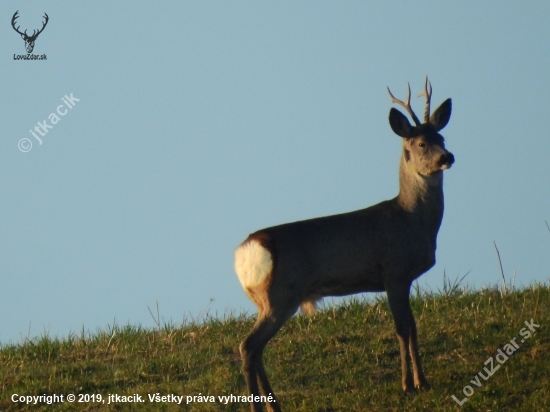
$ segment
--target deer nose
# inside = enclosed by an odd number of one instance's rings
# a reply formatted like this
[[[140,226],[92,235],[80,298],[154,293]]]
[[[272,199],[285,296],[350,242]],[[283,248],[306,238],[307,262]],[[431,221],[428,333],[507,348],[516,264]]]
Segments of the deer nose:
[[[453,154],[449,152],[447,153],[442,155],[440,158],[439,162],[440,166],[442,166],[447,165],[445,166],[449,167],[454,163],[455,159]]]

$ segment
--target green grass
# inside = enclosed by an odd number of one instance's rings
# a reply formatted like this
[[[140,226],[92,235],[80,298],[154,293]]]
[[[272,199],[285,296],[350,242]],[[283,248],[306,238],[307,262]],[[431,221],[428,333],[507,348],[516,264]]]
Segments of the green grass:
[[[548,411],[550,407],[550,287],[541,284],[505,292],[496,288],[477,291],[460,290],[458,282],[446,282],[443,290],[436,292],[412,291],[412,306],[417,320],[422,360],[433,390],[412,395],[402,395],[400,387],[400,361],[392,318],[382,294],[373,303],[351,299],[339,307],[326,307],[313,317],[294,316],[267,346],[264,357],[267,370],[284,411]],[[65,411],[81,410],[138,411],[247,411],[249,405],[235,402],[225,405],[216,400],[218,395],[247,395],[237,346],[253,324],[255,316],[228,316],[223,320],[208,318],[202,322],[178,326],[166,325],[154,330],[130,326],[122,327],[114,326],[94,334],[74,335],[62,340],[46,336],[15,345],[6,345],[0,348],[0,410]],[[27,405],[10,401],[12,395],[101,394],[106,402],[71,403]],[[519,349],[479,388],[469,382],[485,367],[484,362],[514,337],[518,338]],[[192,403],[183,407],[172,403],[150,403],[146,394],[181,395],[185,396],[202,395],[215,396],[216,403]],[[108,394],[128,395],[140,394],[146,402],[137,404],[128,403],[106,404]],[[532,318],[541,328],[522,344],[520,331]],[[450,395],[464,399],[463,388],[468,384],[475,391],[460,408]]]

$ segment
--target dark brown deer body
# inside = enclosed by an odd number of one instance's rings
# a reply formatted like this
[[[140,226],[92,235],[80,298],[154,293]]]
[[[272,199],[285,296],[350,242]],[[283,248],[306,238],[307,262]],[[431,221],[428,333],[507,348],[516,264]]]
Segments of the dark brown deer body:
[[[235,251],[235,268],[240,281],[247,294],[259,309],[258,318],[252,330],[240,346],[244,372],[250,394],[272,396],[273,402],[267,402],[269,410],[280,411],[263,365],[262,354],[265,346],[281,327],[300,307],[307,311],[313,310],[315,302],[325,296],[340,296],[363,292],[386,292],[396,328],[401,357],[403,390],[410,391],[415,387],[430,388],[423,373],[418,353],[416,326],[409,301],[411,283],[435,264],[436,239],[443,215],[443,171],[453,164],[454,156],[445,149],[443,137],[438,133],[448,122],[451,112],[451,99],[447,100],[429,117],[431,86],[427,80],[425,94],[427,100],[425,121],[422,125],[410,107],[410,92],[406,103],[391,98],[406,108],[416,125],[412,127],[404,115],[396,109],[391,109],[389,119],[392,130],[404,139],[400,168],[400,190],[397,197],[358,211],[286,224],[261,230],[250,235]],[[251,403],[251,411],[262,411],[264,402]]]

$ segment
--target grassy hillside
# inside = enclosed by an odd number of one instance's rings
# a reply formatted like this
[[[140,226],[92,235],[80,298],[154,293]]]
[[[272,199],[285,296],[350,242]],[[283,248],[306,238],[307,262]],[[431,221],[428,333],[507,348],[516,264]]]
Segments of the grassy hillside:
[[[546,411],[550,410],[550,288],[546,285],[538,285],[502,294],[500,290],[463,291],[449,286],[443,292],[413,292],[412,306],[417,320],[423,363],[433,390],[408,397],[400,393],[400,360],[391,315],[383,297],[371,304],[352,300],[340,307],[322,310],[312,318],[297,316],[290,320],[268,346],[264,356],[268,373],[284,411]],[[240,370],[239,343],[255,321],[253,316],[229,316],[224,320],[208,319],[200,324],[191,324],[180,327],[165,326],[153,331],[135,327],[112,327],[92,335],[74,336],[61,340],[44,337],[20,344],[0,348],[0,410],[65,411],[79,410],[140,411],[246,411],[249,407],[246,403],[220,401],[217,396],[246,395],[246,387]],[[63,395],[64,402],[48,405],[43,397],[36,406],[13,401],[11,397],[49,395]],[[139,394],[144,402],[108,404],[110,393],[122,396]],[[147,396],[183,395],[183,407],[167,400],[152,403]],[[477,374],[492,366],[483,364],[491,357],[497,369],[498,359],[504,362],[486,381]],[[506,360],[499,353],[514,337],[519,348]],[[531,326],[535,331],[526,339],[526,320],[541,326]],[[198,396],[215,396],[215,402],[199,402]],[[67,402],[67,394],[76,394],[76,402]],[[187,396],[196,396],[195,401],[186,406]],[[460,401],[467,400],[459,407],[452,394]]]

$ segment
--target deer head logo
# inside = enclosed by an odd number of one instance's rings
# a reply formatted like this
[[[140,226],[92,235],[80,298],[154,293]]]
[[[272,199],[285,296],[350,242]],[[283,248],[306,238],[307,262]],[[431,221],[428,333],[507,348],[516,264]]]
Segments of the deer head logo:
[[[32,53],[34,48],[35,42],[39,34],[43,31],[47,24],[49,19],[48,14],[44,13],[45,20],[41,29],[37,31],[34,29],[32,36],[27,35],[27,29],[25,32],[21,32],[19,29],[20,26],[15,27],[16,21],[18,17],[18,11],[16,11],[12,19],[12,26],[17,33],[19,33],[25,42],[25,46],[28,53]]]

